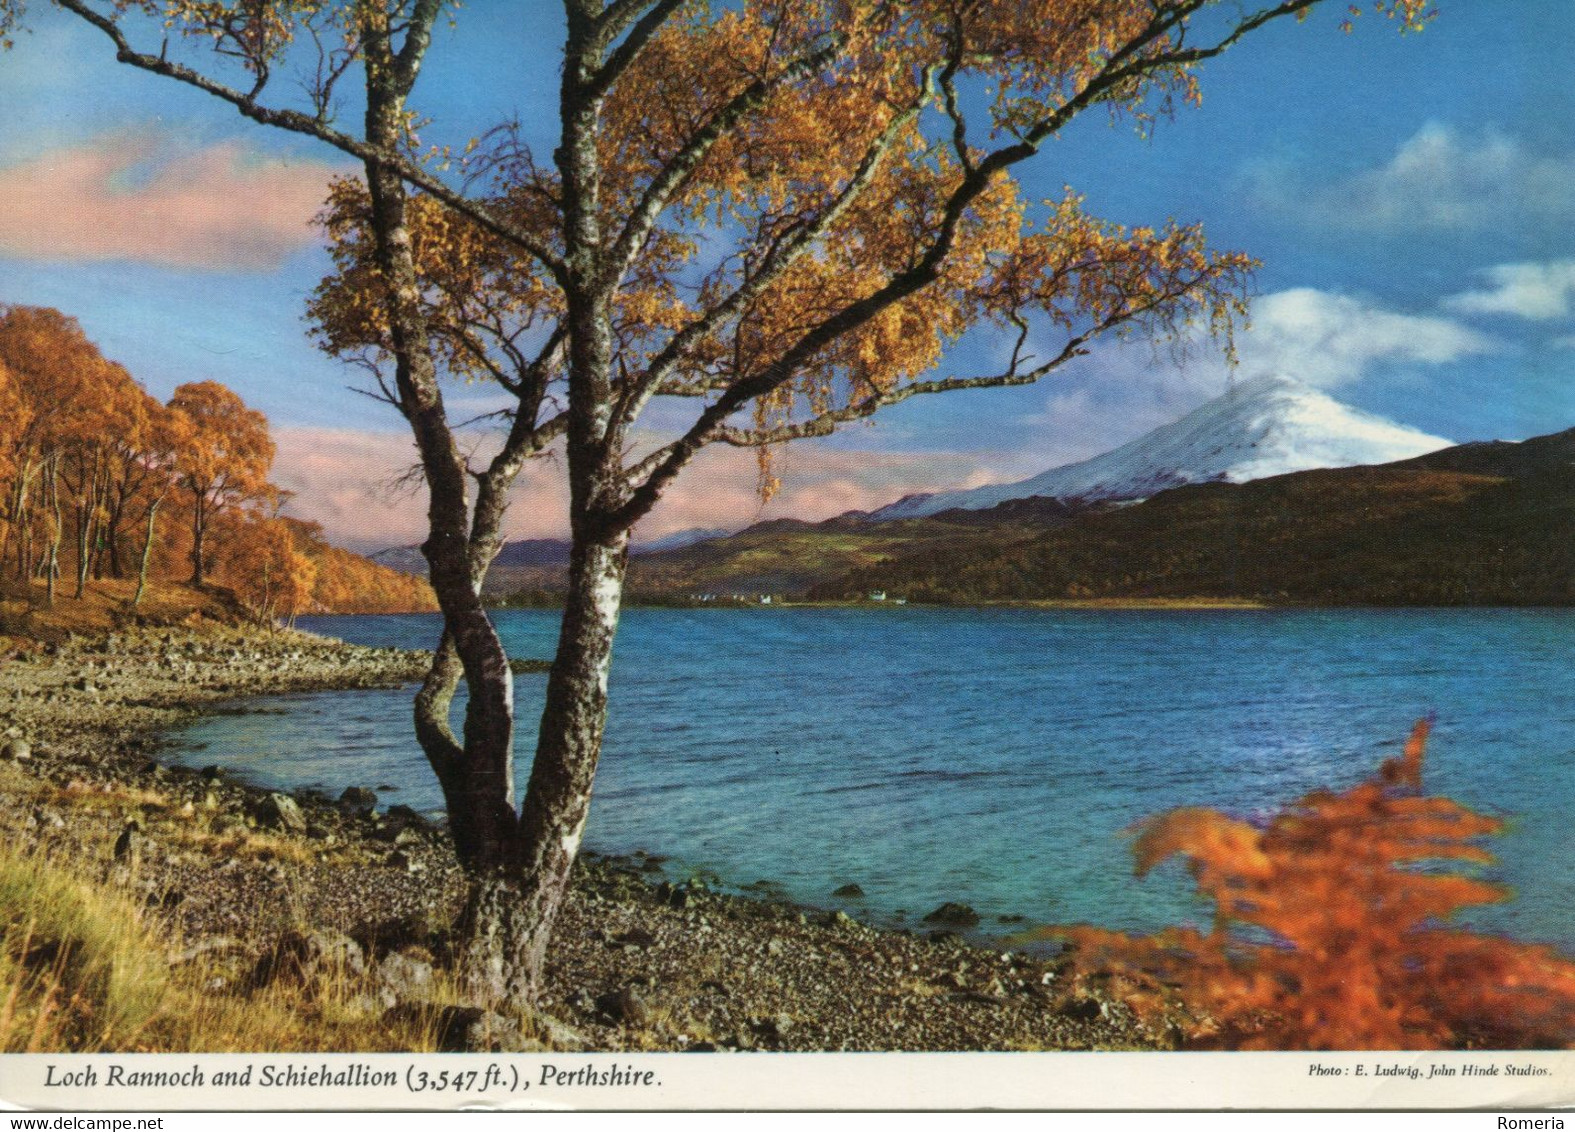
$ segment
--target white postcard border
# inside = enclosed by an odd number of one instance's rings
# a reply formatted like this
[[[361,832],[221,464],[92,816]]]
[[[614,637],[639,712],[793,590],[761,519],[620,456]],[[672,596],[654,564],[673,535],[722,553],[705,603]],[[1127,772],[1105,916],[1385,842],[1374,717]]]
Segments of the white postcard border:
[[[1374,1053],[806,1053],[802,1054],[568,1053],[494,1054],[19,1054],[0,1057],[0,1101],[19,1109],[38,1111],[521,1110],[1109,1110],[1552,1110],[1575,1107],[1575,1053],[1565,1051]]]

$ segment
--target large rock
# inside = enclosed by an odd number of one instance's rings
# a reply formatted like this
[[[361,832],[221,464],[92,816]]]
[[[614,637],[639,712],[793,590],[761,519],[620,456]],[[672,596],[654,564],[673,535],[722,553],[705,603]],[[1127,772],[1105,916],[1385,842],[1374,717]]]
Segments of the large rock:
[[[965,904],[954,902],[945,902],[923,918],[923,922],[939,924],[956,927],[972,927],[980,924],[980,917],[974,909]]]
[[[259,827],[304,834],[307,827],[306,819],[299,805],[294,799],[280,793],[269,793],[252,805],[251,815]]]
[[[378,802],[378,796],[373,790],[363,787],[350,787],[343,791],[338,801],[338,808],[342,811],[360,816],[366,816],[374,812]]]
[[[616,1024],[638,1028],[649,1024],[653,1016],[652,1008],[645,998],[634,986],[630,985],[619,990],[598,996],[595,1003],[598,1010]]]
[[[256,969],[255,981],[260,987],[281,979],[307,985],[340,977],[358,978],[366,972],[365,956],[360,944],[341,933],[322,930],[291,930],[281,937],[274,950],[262,958]]]
[[[531,1017],[529,1027],[539,1040],[546,1044],[551,1050],[566,1051],[587,1049],[590,1044],[586,1036],[567,1024],[551,1016],[538,1012]]]
[[[408,806],[400,804],[390,806],[387,812],[387,825],[397,830],[409,828],[420,831],[425,831],[431,829],[431,824],[426,817],[419,812]]]
[[[0,760],[11,761],[22,761],[29,760],[32,756],[32,750],[27,740],[23,738],[13,738],[0,745]]]
[[[378,984],[389,991],[400,1001],[430,999],[434,981],[434,970],[432,964],[423,959],[398,952],[392,952],[383,958],[375,967],[374,974]]]

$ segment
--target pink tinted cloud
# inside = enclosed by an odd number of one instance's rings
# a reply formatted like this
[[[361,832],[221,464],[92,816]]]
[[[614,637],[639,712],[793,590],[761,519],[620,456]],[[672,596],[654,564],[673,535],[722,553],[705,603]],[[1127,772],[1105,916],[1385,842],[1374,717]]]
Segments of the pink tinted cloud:
[[[333,167],[313,161],[291,162],[261,158],[233,142],[171,155],[151,133],[127,137],[103,138],[78,146],[54,150],[0,171],[0,256],[50,261],[132,260],[179,268],[269,271],[316,238],[310,222],[323,204]]]
[[[1003,454],[941,451],[907,452],[850,449],[808,443],[788,446],[775,453],[773,471],[781,480],[781,489],[763,507],[757,492],[758,471],[754,452],[718,446],[705,450],[669,490],[638,531],[645,540],[691,527],[739,527],[764,519],[790,517],[817,522],[852,510],[873,510],[911,493],[947,490],[1025,477],[1043,468],[1022,468],[1020,459]]]
[[[331,542],[362,552],[418,543],[425,538],[425,490],[418,483],[413,488],[397,484],[418,462],[413,442],[408,436],[323,427],[285,426],[273,429],[277,453],[272,475],[274,482],[294,494],[285,511],[288,515],[322,524]]]
[[[757,468],[753,452],[721,447],[708,449],[682,474],[636,531],[639,542],[689,528],[739,528],[762,519],[788,517],[816,521],[849,511],[874,509],[912,492],[942,490],[1022,478],[1044,469],[1020,456],[953,452],[884,452],[807,444],[780,451],[776,468],[783,488],[763,507],[757,492]],[[425,538],[425,491],[391,486],[416,463],[413,445],[406,436],[329,428],[287,426],[274,430],[279,452],[274,471],[275,482],[295,493],[287,513],[321,523],[332,541],[362,552],[418,543]],[[509,539],[566,537],[566,479],[562,459],[549,457],[527,465],[514,491],[506,528]]]

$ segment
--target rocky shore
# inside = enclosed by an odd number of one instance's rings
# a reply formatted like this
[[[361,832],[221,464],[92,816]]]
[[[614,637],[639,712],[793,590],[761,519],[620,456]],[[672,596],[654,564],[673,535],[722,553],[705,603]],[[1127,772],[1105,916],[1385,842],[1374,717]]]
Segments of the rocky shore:
[[[140,629],[0,652],[0,831],[14,843],[36,843],[42,855],[128,890],[169,928],[174,964],[201,961],[215,993],[247,994],[282,979],[308,983],[330,970],[354,983],[350,1007],[373,1013],[430,1011],[441,1047],[574,1048],[605,1050],[950,1050],[1152,1048],[1169,1044],[1167,1036],[1137,1019],[1109,988],[1068,985],[1057,962],[971,946],[943,927],[914,933],[873,929],[842,914],[713,892],[697,881],[664,875],[660,857],[583,858],[555,938],[540,1020],[524,1029],[441,1004],[448,935],[464,889],[444,828],[349,781],[339,796],[273,794],[230,779],[216,750],[215,766],[199,770],[162,765],[159,734],[241,697],[318,689],[397,686],[417,680],[426,667],[424,654],[364,648],[302,634],[215,629]]]

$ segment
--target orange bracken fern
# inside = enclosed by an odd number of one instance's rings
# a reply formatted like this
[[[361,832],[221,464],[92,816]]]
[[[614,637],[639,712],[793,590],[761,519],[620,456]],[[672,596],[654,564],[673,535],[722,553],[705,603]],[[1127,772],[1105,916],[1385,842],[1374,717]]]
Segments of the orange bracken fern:
[[[1421,767],[1429,723],[1418,723],[1401,757],[1385,762],[1376,776],[1342,793],[1313,792],[1260,828],[1211,810],[1183,808],[1144,824],[1134,848],[1139,876],[1174,854],[1187,858],[1199,891],[1216,904],[1216,922],[1211,933],[1176,928],[1148,938],[1081,926],[1042,933],[1071,941],[1074,983],[1116,975],[1140,1003],[1180,998],[1194,1013],[1182,1040],[1195,1048],[1280,1049],[1406,1049],[1566,1047],[1575,1042],[1575,964],[1552,949],[1449,928],[1444,920],[1460,908],[1508,899],[1508,890],[1444,867],[1449,862],[1488,863],[1480,838],[1499,831],[1502,823],[1421,791]]]

